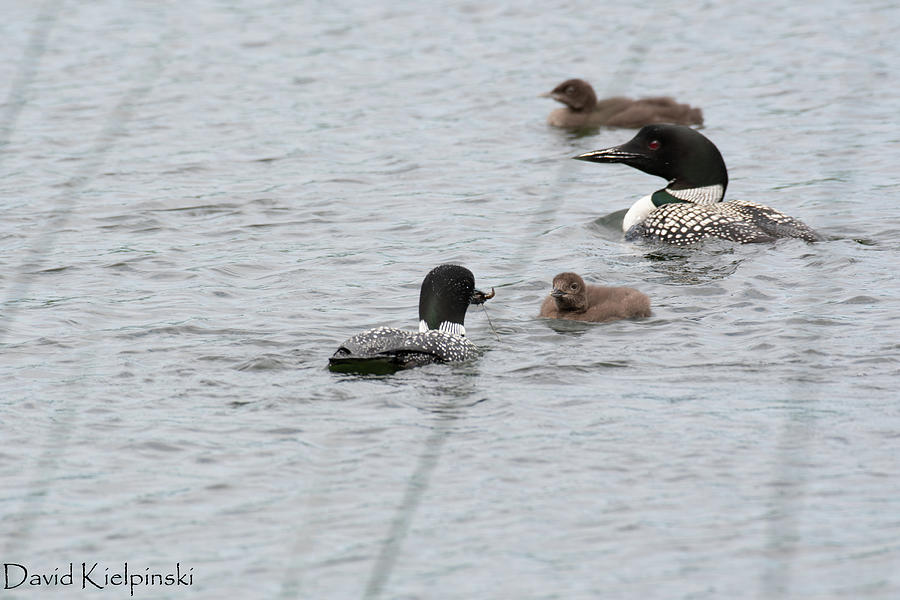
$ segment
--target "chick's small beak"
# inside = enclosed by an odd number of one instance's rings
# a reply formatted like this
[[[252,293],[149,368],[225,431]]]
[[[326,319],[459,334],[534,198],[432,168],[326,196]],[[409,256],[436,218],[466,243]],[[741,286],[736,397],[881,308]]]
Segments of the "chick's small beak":
[[[565,96],[563,94],[556,92],[552,91],[546,93],[540,94],[539,97],[549,98],[561,103],[566,104]]]
[[[488,294],[477,289],[473,291],[470,301],[470,304],[482,304],[495,296],[494,288],[491,288],[491,292]]]
[[[565,292],[554,287],[550,293],[550,296],[556,298],[564,297],[565,296]]]

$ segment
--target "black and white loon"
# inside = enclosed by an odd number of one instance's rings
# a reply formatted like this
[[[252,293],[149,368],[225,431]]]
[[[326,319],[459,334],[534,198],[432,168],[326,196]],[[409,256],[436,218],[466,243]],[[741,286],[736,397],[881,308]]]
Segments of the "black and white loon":
[[[647,173],[665,178],[668,186],[638,200],[626,213],[622,224],[626,239],[632,240],[644,238],[683,246],[709,238],[718,238],[743,243],[768,242],[778,238],[794,237],[809,241],[821,240],[820,236],[806,224],[765,205],[747,201],[723,201],[728,182],[726,166],[719,151],[713,143],[700,133],[686,126],[662,124],[644,126],[633,139],[619,146],[590,152],[574,157],[581,160],[604,163],[623,163]]]
[[[443,264],[432,269],[424,279],[421,287],[419,305],[419,332],[386,327],[372,329],[355,335],[344,341],[328,362],[331,371],[382,374],[435,362],[450,362],[465,361],[477,355],[477,347],[466,338],[464,320],[469,304],[481,304],[494,295],[493,290],[489,295],[475,289],[473,273],[462,266]]]

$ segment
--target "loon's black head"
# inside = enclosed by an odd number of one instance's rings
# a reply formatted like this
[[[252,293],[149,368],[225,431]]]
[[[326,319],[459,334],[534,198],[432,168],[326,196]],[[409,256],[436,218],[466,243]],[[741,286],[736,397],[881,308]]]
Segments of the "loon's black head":
[[[545,96],[564,104],[575,111],[590,110],[597,105],[597,97],[591,85],[586,81],[579,79],[570,79],[560,84]]]
[[[698,131],[686,126],[663,124],[645,125],[633,139],[619,146],[593,151],[574,157],[581,160],[604,163],[623,163],[647,173],[665,178],[669,183],[668,188],[675,190],[721,185],[723,194],[728,181],[726,166],[717,147]]]
[[[443,323],[451,323],[463,326],[467,308],[471,304],[480,304],[493,296],[475,289],[473,274],[466,268],[458,265],[444,264],[436,267],[427,274],[421,286],[419,309],[420,323],[424,322],[428,329],[440,329]]]

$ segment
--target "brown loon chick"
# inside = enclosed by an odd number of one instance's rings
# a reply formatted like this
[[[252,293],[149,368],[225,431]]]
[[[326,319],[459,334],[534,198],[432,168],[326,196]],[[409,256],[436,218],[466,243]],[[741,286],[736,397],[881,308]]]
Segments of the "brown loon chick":
[[[626,128],[638,128],[644,125],[656,123],[669,123],[691,125],[703,125],[703,118],[701,109],[678,103],[669,97],[654,97],[635,100],[624,97],[612,97],[598,101],[595,92],[589,83],[580,79],[570,79],[560,84],[552,92],[543,95],[563,103],[567,107],[555,110],[548,116],[548,123],[552,126],[567,128],[579,128],[604,126]]]
[[[632,288],[626,287],[613,287],[586,285],[578,274],[571,272],[565,272],[554,276],[553,289],[541,306],[540,317],[596,322],[607,322],[616,320],[651,316],[650,301],[646,295]]]

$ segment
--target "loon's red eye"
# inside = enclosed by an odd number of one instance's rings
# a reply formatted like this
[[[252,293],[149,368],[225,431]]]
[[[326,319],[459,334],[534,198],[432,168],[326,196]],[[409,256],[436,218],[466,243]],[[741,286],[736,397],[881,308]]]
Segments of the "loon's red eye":
[[[649,142],[648,147],[650,150],[654,150],[654,151],[660,148],[661,144],[658,140],[653,140]]]

